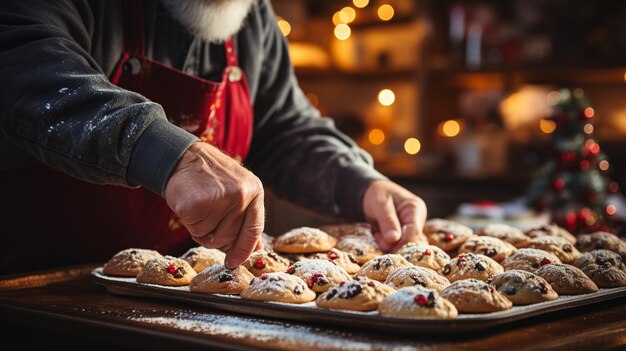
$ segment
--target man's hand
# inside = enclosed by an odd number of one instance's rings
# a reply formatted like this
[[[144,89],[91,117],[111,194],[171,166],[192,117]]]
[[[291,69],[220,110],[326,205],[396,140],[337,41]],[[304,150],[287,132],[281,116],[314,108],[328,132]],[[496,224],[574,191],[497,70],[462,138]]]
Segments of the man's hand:
[[[225,266],[231,269],[243,263],[255,249],[263,248],[260,237],[264,227],[265,216],[264,209],[264,195],[262,183],[256,176],[216,148],[208,144],[196,142],[181,157],[166,186],[165,197],[167,203],[190,233],[193,239],[203,246],[210,248],[227,248]]]
[[[367,221],[377,226],[380,231],[375,234],[375,238],[382,250],[394,252],[407,242],[428,242],[422,231],[427,212],[425,203],[418,197],[402,187],[388,180],[379,180],[372,183],[366,191],[363,202],[364,213]]]

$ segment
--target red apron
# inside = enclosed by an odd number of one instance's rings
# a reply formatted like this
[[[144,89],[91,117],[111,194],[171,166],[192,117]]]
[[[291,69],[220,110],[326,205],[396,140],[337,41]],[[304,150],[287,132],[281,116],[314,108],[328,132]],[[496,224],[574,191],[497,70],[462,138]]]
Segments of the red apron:
[[[4,219],[2,224],[3,249],[0,258],[0,273],[13,271],[107,259],[121,249],[132,247],[153,248],[163,253],[178,254],[194,244],[185,228],[179,224],[162,197],[142,188],[138,189],[97,185],[81,181],[51,169],[40,163],[0,172],[0,204]],[[221,82],[213,82],[189,75],[144,57],[143,19],[140,1],[124,0],[124,51],[111,79],[112,83],[138,93],[162,105],[170,121],[216,146],[233,157],[241,160],[245,158],[251,141],[253,117],[246,77],[239,67],[233,42],[230,38],[224,43],[227,65],[223,72]],[[14,267],[17,261],[22,262],[18,268]]]

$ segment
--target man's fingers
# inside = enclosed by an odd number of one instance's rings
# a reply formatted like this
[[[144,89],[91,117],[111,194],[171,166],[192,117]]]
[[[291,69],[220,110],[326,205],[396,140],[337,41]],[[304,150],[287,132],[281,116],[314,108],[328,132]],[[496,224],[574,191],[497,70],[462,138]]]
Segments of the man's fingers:
[[[264,228],[264,224],[265,216],[263,204],[263,195],[261,193],[251,202],[246,211],[241,229],[234,244],[227,253],[225,262],[225,266],[230,269],[234,269],[245,261],[250,255],[256,247],[259,241]]]
[[[376,220],[381,233],[382,237],[387,243],[392,244],[396,243],[401,237],[401,229],[399,220],[397,215],[395,206],[392,197],[388,196],[383,206],[382,211],[378,211],[376,214]]]

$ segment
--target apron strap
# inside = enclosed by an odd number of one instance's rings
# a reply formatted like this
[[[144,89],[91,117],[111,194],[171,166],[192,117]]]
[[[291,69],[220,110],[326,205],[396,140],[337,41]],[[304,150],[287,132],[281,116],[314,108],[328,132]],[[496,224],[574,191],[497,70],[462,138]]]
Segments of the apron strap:
[[[124,52],[139,56],[144,56],[144,22],[142,10],[142,4],[141,0],[122,0],[123,6],[123,48]]]
[[[227,66],[237,66],[238,68],[238,60],[237,55],[232,37],[229,37],[224,43],[227,62]]]

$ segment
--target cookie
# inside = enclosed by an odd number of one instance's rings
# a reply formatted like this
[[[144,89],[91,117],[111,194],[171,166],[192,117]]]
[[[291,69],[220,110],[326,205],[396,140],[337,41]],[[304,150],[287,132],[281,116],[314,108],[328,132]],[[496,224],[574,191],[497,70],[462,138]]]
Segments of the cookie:
[[[458,280],[469,279],[471,278],[483,281],[487,281],[494,275],[503,272],[503,268],[497,262],[486,256],[478,254],[466,253],[468,254],[461,254],[453,259],[441,269],[441,274],[448,279],[451,283]]]
[[[259,276],[265,273],[278,272],[284,272],[291,264],[289,260],[270,250],[265,248],[261,250],[254,251],[243,264],[246,269],[255,276]]]
[[[567,241],[565,238],[556,236],[540,236],[532,239],[528,247],[531,248],[543,250],[551,253],[560,259],[562,263],[569,264],[573,263],[580,255],[580,253],[571,242]]]
[[[473,236],[459,248],[459,253],[465,253],[482,254],[490,258],[499,263],[512,254],[516,249],[516,247],[509,243],[493,237],[487,236]]]
[[[526,247],[529,242],[531,238],[524,234],[524,232],[519,229],[505,224],[496,223],[492,223],[487,225],[476,233],[477,235],[482,236],[487,236],[496,238],[511,244],[517,248],[521,248]]]
[[[191,248],[184,254],[180,258],[188,262],[196,272],[200,272],[209,267],[220,264],[224,264],[225,257],[225,253],[217,249],[209,249],[201,246],[199,247]]]
[[[514,269],[527,271],[529,272],[533,272],[542,266],[547,264],[562,263],[559,258],[552,254],[543,250],[525,248],[523,249],[519,249],[501,263],[505,271]]]
[[[338,266],[330,261],[322,260],[307,259],[295,263],[285,271],[289,274],[294,275],[302,279],[307,284],[309,288],[318,293],[324,292],[341,282],[351,281],[352,277],[341,267]]]
[[[359,264],[363,264],[366,262],[383,254],[378,245],[372,236],[362,235],[349,235],[341,238],[337,244],[337,250],[347,252],[353,254]]]
[[[626,286],[626,267],[620,255],[608,250],[594,250],[594,251],[583,253],[573,264],[580,269],[600,288],[610,288]]]
[[[245,267],[239,266],[231,271],[222,264],[218,264],[210,267],[197,274],[191,281],[189,285],[190,292],[229,294],[239,294],[246,288],[254,277]]]
[[[616,235],[605,232],[596,232],[589,234],[581,235],[578,237],[577,246],[580,251],[587,252],[600,249],[604,249],[612,251],[619,254],[622,258],[622,260],[626,260],[626,241],[623,240]]]
[[[423,228],[424,233],[427,237],[430,244],[437,246],[447,252],[452,251],[458,248],[473,235],[472,229],[464,225],[454,222],[442,219],[432,219],[425,222],[424,229]]]
[[[378,309],[380,315],[384,317],[405,318],[455,318],[459,315],[456,308],[450,301],[438,295],[437,291],[418,286],[406,287],[401,289],[382,300]]]
[[[330,250],[335,247],[337,243],[337,239],[318,229],[306,227],[300,227],[292,230],[276,238],[273,244],[274,251],[288,253],[306,253],[325,252]]]
[[[195,270],[184,260],[175,257],[167,256],[163,256],[161,257],[156,257],[148,261],[142,270],[137,276],[137,282],[142,283],[155,284],[169,286],[181,286],[188,285],[192,279],[196,274]]]
[[[412,243],[407,243],[400,248],[396,253],[404,257],[408,261],[414,265],[438,271],[446,264],[450,262],[450,256],[444,251],[437,246],[431,245]]]
[[[336,249],[333,249],[328,252],[324,253],[319,253],[315,254],[310,257],[312,259],[317,259],[328,260],[332,262],[338,266],[344,268],[348,274],[355,274],[359,271],[360,267],[356,258],[353,254],[341,251]]]
[[[545,279],[559,295],[575,295],[591,293],[598,291],[597,285],[590,279],[579,268],[565,264],[549,264],[541,267],[534,272],[537,275]]]
[[[136,277],[150,259],[161,256],[161,254],[154,250],[145,249],[130,248],[121,251],[115,254],[103,267],[103,274],[113,276],[119,276]]]
[[[412,266],[412,264],[399,255],[395,254],[386,254],[373,259],[365,263],[361,268],[357,274],[357,276],[364,276],[382,282],[384,282],[389,274],[396,268],[403,266]]]
[[[272,251],[273,249],[273,243],[275,239],[274,237],[267,234],[268,233],[263,232],[261,235],[261,241],[263,244],[265,249],[269,251]]]
[[[373,237],[374,227],[368,223],[362,222],[352,223],[329,225],[320,227],[321,230],[335,237],[340,238],[347,236],[366,236]]]
[[[510,270],[494,276],[491,281],[491,285],[495,287],[497,291],[503,294],[515,305],[525,305],[548,301],[556,300],[558,295],[546,280],[530,272],[519,270]]]
[[[305,303],[315,300],[316,296],[315,292],[308,288],[306,283],[299,277],[282,272],[275,272],[271,273],[267,273],[253,279],[248,287],[243,290],[240,295],[242,299],[262,301],[270,301],[290,303]]]
[[[405,266],[394,269],[388,276],[384,283],[395,289],[399,289],[405,287],[416,286],[420,286],[437,291],[438,292],[449,285],[451,284],[446,278],[438,274],[434,270],[427,268],[415,266]]]
[[[386,297],[394,292],[394,289],[377,281],[372,280],[366,277],[359,277],[354,280],[349,282],[342,282],[319,296],[316,301],[317,306],[323,308],[364,311],[376,310],[380,302]]]
[[[571,243],[576,245],[576,237],[567,231],[566,229],[562,228],[555,224],[548,224],[540,227],[534,228],[526,232],[526,235],[533,238],[540,236],[553,236],[562,237]]]
[[[486,313],[507,310],[512,308],[512,302],[494,288],[485,282],[474,279],[458,280],[441,291],[439,295],[450,301],[457,309],[460,313]]]

